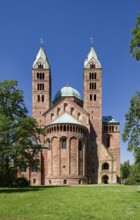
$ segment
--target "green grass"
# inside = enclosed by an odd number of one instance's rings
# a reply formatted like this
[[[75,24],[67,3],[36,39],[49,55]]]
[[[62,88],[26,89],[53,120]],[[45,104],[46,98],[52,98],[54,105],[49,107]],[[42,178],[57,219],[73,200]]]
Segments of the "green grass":
[[[140,220],[140,186],[124,186],[120,185],[112,186],[94,186],[88,185],[90,186],[77,186],[55,187],[36,187],[19,189],[5,188],[0,188],[0,220],[91,220],[130,220]]]

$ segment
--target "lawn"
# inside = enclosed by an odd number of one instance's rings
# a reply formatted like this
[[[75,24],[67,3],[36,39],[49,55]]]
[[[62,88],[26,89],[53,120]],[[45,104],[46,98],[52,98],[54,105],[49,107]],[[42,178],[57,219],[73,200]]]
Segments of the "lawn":
[[[35,187],[19,189],[5,188],[0,188],[0,220],[91,220],[129,220],[140,220],[140,186],[125,186],[121,185],[111,186],[110,185],[100,186],[94,185],[84,186],[80,186],[48,187]]]

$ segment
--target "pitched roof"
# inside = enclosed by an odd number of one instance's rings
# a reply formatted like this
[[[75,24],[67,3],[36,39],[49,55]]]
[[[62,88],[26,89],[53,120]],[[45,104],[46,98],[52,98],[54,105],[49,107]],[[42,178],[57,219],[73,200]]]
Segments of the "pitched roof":
[[[52,124],[59,124],[66,123],[77,124],[81,125],[79,122],[70,115],[67,113],[65,113],[63,114],[51,123]]]

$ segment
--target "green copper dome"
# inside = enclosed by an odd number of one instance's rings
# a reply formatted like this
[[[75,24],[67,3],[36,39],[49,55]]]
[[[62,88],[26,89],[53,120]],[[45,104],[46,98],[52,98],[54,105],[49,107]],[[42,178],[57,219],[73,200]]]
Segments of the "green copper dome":
[[[81,100],[81,96],[79,92],[75,89],[73,88],[68,84],[62,88],[57,92],[55,96],[54,101],[59,98],[62,97],[75,97]]]

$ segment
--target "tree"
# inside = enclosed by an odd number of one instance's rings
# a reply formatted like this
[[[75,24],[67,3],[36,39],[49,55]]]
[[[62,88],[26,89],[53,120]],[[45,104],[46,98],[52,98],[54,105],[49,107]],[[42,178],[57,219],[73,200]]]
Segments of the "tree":
[[[140,11],[137,17],[136,25],[135,26],[132,30],[133,37],[132,37],[130,45],[130,51],[132,54],[136,59],[136,60],[140,61]]]
[[[137,154],[138,150],[140,147],[140,92],[137,92],[135,96],[130,100],[130,106],[129,111],[125,116],[126,121],[125,124],[124,130],[122,136],[122,138],[124,142],[128,141],[128,150],[134,152],[134,155]]]
[[[121,171],[120,169],[121,173],[121,177],[123,180],[128,178],[130,174],[130,171],[131,167],[128,159],[127,161],[126,161],[122,164],[121,165]]]
[[[15,173],[15,176],[22,165],[31,166],[35,163],[39,164],[39,159],[33,155],[39,152],[40,148],[39,139],[39,135],[41,131],[38,127],[37,122],[31,117],[27,115],[28,111],[24,103],[23,92],[17,88],[17,81],[10,81],[6,80],[0,83],[0,185],[8,185],[13,179]]]

